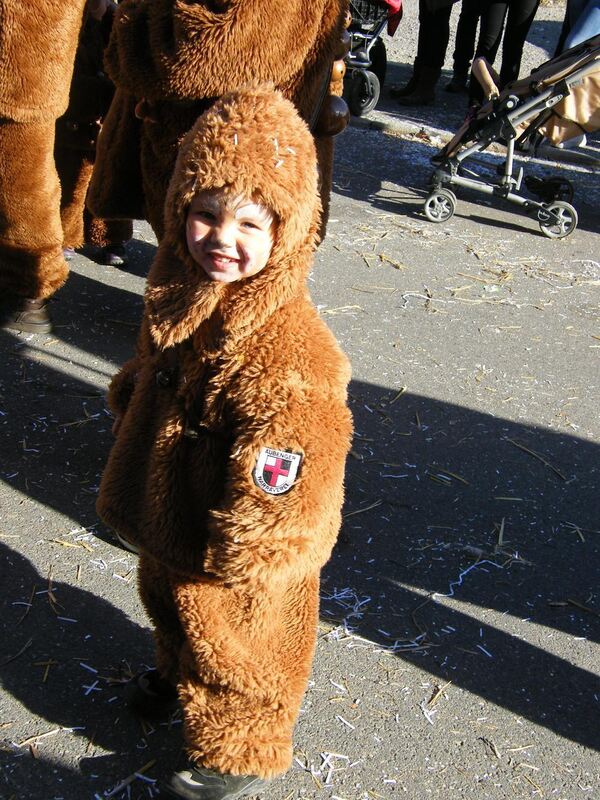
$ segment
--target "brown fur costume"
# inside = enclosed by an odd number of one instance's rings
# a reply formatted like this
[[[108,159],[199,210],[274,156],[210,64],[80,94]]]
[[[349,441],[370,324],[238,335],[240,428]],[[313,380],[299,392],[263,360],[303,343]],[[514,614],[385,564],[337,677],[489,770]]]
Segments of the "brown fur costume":
[[[61,185],[61,214],[64,246],[74,248],[87,244],[103,247],[110,244],[119,244],[131,239],[132,225],[130,220],[105,220],[94,217],[85,209],[85,200],[95,158],[96,143],[102,121],[108,110],[114,93],[114,85],[103,73],[103,54],[108,41],[114,12],[110,7],[100,21],[86,13],[77,50],[68,107],[64,115],[56,122],[55,161]]]
[[[163,230],[162,218],[165,194],[181,139],[202,112],[217,97],[251,81],[272,82],[296,105],[304,119],[310,122],[327,90],[332,61],[338,54],[348,0],[198,0],[192,3],[172,0],[126,0],[119,7],[106,62],[108,72],[118,89],[99,141],[98,157],[87,204],[97,216],[147,218],[160,240]],[[315,137],[322,178],[321,192],[324,209],[329,205],[333,143],[331,135]],[[145,118],[143,122],[134,118],[134,107],[142,101],[137,111]]]
[[[123,419],[101,483],[98,507],[101,517],[141,547],[140,592],[156,629],[157,665],[163,676],[176,683],[184,711],[186,746],[192,758],[218,771],[269,777],[287,770],[292,754],[291,735],[309,672],[316,635],[319,571],[330,555],[339,528],[345,458],[349,447],[352,424],[345,400],[350,365],[310,301],[305,283],[311,264],[320,219],[314,141],[288,101],[268,89],[257,88],[226,96],[202,116],[183,144],[165,206],[165,233],[149,275],[138,353],[112,381],[109,397],[112,410]],[[225,186],[235,195],[251,196],[274,212],[278,223],[269,262],[259,274],[228,284],[210,281],[187,253],[185,224],[188,207],[197,191]],[[286,494],[272,495],[252,480],[260,451],[266,447],[303,455],[298,479]]]
[[[28,3],[17,0],[0,0],[0,291],[31,297],[48,297],[66,280],[67,269],[62,252],[62,230],[59,211],[60,188],[53,157],[55,120],[66,110],[71,75],[85,0],[66,2],[44,0]]]

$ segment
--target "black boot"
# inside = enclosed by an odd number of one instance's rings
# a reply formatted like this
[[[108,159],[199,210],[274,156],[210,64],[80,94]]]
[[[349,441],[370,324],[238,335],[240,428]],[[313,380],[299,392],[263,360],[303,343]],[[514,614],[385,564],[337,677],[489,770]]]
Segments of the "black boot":
[[[415,87],[411,92],[398,98],[398,104],[406,106],[414,106],[427,105],[433,103],[435,96],[435,87],[441,73],[441,68],[422,67],[419,73]]]
[[[444,90],[449,93],[460,94],[460,93],[467,94],[468,92],[468,75],[464,74],[454,73],[450,81],[445,85]]]

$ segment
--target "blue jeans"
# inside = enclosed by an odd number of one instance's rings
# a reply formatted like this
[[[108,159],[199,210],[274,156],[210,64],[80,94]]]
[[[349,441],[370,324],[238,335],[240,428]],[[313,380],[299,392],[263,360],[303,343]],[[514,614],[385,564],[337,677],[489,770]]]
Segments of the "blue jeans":
[[[564,43],[563,50],[567,50],[596,35],[600,34],[600,0],[569,0],[567,12],[571,26],[570,30]]]

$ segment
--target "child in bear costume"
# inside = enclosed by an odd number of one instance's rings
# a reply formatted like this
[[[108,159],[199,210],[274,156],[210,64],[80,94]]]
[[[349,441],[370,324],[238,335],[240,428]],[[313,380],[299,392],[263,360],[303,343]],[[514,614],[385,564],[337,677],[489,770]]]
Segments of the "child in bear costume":
[[[346,403],[349,363],[312,304],[306,285],[321,220],[314,138],[291,104],[278,92],[258,86],[224,96],[201,117],[182,143],[165,204],[165,232],[149,274],[137,354],[112,381],[108,400],[115,417],[116,440],[101,482],[98,507],[101,517],[140,548],[139,585],[141,596],[155,629],[157,668],[134,679],[130,699],[139,710],[156,713],[182,703],[189,769],[174,773],[164,788],[172,796],[216,800],[255,792],[264,780],[285,772],[291,762],[293,729],[310,669],[316,638],[320,570],[329,557],[340,526],[345,460],[350,444],[352,422]]]
[[[315,138],[321,174],[320,188],[325,215],[330,193],[333,144],[332,135],[342,130],[348,119],[348,109],[341,97],[343,64],[338,63],[331,87],[332,63],[344,56],[350,38],[344,28],[347,0],[261,0],[125,0],[119,6],[105,60],[107,73],[118,88],[98,142],[97,157],[87,202],[92,213],[98,217],[148,219],[160,242],[162,237],[164,200],[181,140],[199,116],[218,97],[248,83],[271,82],[292,102],[311,128]]]

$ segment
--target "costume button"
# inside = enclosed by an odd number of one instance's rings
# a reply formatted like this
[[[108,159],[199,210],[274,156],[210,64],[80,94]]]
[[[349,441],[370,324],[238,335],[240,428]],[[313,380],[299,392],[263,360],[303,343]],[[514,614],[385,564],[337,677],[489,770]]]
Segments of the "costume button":
[[[159,370],[156,374],[156,382],[159,387],[165,388],[170,386],[173,381],[171,372],[168,370]]]

